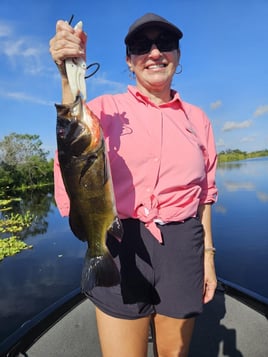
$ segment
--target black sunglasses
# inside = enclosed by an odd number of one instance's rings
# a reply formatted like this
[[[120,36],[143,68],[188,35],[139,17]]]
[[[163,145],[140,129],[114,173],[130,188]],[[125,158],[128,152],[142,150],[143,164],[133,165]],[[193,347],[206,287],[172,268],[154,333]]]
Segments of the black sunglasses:
[[[133,39],[131,43],[127,46],[127,55],[141,55],[150,52],[152,46],[154,43],[160,52],[165,52],[172,51],[179,48],[178,42],[178,38],[175,36],[171,34],[161,33],[158,37],[154,39],[150,39],[146,37],[141,37]]]

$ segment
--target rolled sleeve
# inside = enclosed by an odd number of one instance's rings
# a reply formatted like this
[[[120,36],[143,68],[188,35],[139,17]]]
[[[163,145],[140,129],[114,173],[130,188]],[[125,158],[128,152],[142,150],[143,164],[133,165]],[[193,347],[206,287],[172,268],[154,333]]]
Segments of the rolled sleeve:
[[[209,203],[213,203],[217,201],[218,194],[218,190],[216,186],[216,182],[215,178],[216,176],[217,162],[217,156],[215,144],[214,137],[212,129],[210,122],[207,127],[207,135],[206,148],[205,152],[206,152],[205,158],[206,168],[206,178],[202,186],[202,190],[200,198],[200,203],[203,204]]]

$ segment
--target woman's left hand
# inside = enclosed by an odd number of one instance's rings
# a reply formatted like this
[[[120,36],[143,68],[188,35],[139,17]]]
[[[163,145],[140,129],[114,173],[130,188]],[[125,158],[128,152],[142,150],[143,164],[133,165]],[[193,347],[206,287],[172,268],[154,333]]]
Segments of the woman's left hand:
[[[204,304],[208,303],[209,302],[213,299],[217,285],[217,281],[215,269],[214,259],[214,255],[210,252],[205,252],[204,263],[204,287],[203,300]]]

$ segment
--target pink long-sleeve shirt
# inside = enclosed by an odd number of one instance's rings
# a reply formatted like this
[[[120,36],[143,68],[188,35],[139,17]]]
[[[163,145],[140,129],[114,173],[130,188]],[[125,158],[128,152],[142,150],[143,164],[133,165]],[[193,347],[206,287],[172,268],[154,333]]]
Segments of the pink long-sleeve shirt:
[[[88,103],[89,107],[100,119],[109,155],[117,209],[120,218],[137,218],[144,222],[156,238],[161,241],[160,231],[157,227],[156,222],[165,223],[173,221],[183,221],[188,218],[197,216],[198,205],[215,202],[217,198],[217,189],[215,183],[215,176],[217,159],[213,134],[211,124],[207,117],[202,110],[181,100],[177,92],[173,91],[173,99],[168,103],[156,105],[138,91],[136,87],[129,86],[127,92],[122,94],[100,96]],[[58,208],[63,216],[69,215],[69,200],[64,187],[56,154],[54,166],[55,188],[55,197]]]

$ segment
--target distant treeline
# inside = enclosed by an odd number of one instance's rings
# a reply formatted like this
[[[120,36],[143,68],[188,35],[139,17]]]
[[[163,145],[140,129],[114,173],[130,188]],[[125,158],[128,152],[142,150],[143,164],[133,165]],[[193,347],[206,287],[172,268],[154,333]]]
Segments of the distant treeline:
[[[234,150],[230,150],[222,151],[219,153],[218,154],[218,162],[224,162],[235,161],[253,158],[263,157],[268,156],[268,149],[263,150],[259,151],[250,152],[250,153],[244,151],[238,150],[240,149],[236,149]]]

